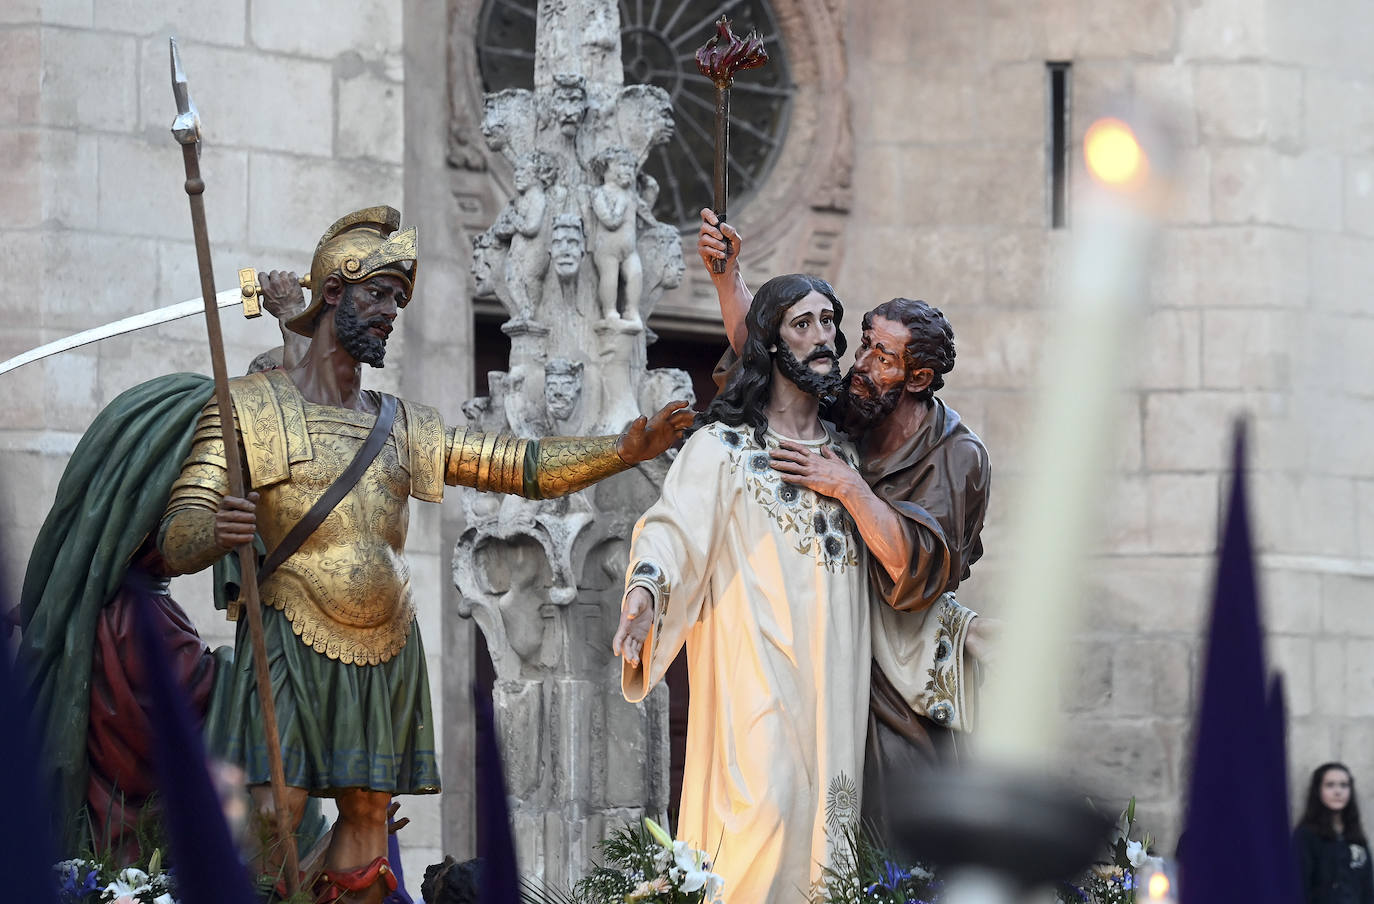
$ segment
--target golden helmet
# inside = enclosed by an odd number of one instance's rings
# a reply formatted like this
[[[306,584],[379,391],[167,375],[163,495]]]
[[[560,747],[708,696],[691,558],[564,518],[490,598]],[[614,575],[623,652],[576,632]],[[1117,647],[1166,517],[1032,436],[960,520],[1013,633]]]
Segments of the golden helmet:
[[[354,211],[339,219],[326,230],[316,247],[310,271],[311,301],[301,313],[287,321],[287,327],[298,334],[313,336],[316,316],[323,304],[323,287],[326,276],[336,274],[347,283],[359,283],[382,272],[400,278],[405,286],[404,308],[411,296],[418,266],[416,229],[412,227],[398,233],[400,213],[390,206],[377,206]]]

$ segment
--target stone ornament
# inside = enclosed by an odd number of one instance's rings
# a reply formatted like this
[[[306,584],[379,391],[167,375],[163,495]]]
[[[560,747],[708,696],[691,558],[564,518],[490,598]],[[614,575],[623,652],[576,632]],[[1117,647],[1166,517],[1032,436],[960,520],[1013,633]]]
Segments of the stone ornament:
[[[643,268],[636,244],[639,197],[634,190],[637,162],[627,148],[616,146],[606,150],[593,161],[592,170],[601,174],[602,184],[592,192],[592,208],[600,227],[593,248],[593,257],[598,273],[598,294],[603,320],[623,320],[629,328],[641,327],[639,303],[643,285]],[[624,298],[623,315],[617,308],[617,298]]]
[[[651,148],[673,136],[671,108],[661,88],[621,85],[617,0],[540,0],[534,90],[503,90],[483,98],[481,133],[499,176],[509,166],[511,189],[489,224],[475,223],[471,271],[477,296],[497,299],[510,317],[501,327],[511,341],[509,365],[487,376],[491,395],[464,408],[475,423],[524,436],[576,435],[614,423],[617,432],[641,413],[644,386],[655,399],[683,386],[682,379],[646,378],[644,318],[664,291],[684,280],[681,242],[675,227],[655,221],[650,209],[658,186],[639,171]],[[462,597],[459,613],[475,620],[482,631],[498,677],[493,695],[501,735],[520,739],[503,750],[519,859],[528,871],[567,886],[580,877],[606,830],[668,806],[666,693],[633,707],[622,702],[610,642],[618,617],[628,536],[636,519],[658,494],[665,466],[655,465],[627,472],[603,489],[550,500],[489,500],[462,493],[466,525],[454,551],[453,576]]]
[[[556,358],[549,361],[544,367],[544,387],[547,410],[555,424],[566,425],[577,411],[581,398],[584,365],[580,361],[573,362],[563,358]]]

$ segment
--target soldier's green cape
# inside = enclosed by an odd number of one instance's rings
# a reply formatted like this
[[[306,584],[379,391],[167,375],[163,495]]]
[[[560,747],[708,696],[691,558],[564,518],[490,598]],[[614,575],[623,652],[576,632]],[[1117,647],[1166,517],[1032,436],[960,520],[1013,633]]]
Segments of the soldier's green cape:
[[[18,662],[43,746],[44,777],[58,805],[52,819],[63,843],[64,856],[76,856],[90,841],[78,816],[84,807],[88,781],[87,749],[92,655],[99,612],[120,587],[132,558],[145,540],[157,530],[172,487],[189,452],[199,412],[214,394],[213,380],[200,374],[181,373],[154,378],[119,395],[97,416],[76,447],[60,481],[55,501],[38,535],[28,563],[21,598],[22,637]],[[228,555],[215,567],[216,606],[224,609],[226,584],[237,594],[237,558]],[[312,801],[297,837],[306,850],[325,829],[317,804]],[[220,694],[223,682],[217,677],[213,694]]]
[[[55,501],[39,533],[28,564],[21,597],[22,637],[18,658],[41,736],[46,777],[59,805],[54,816],[63,832],[66,852],[74,852],[81,843],[72,819],[84,803],[87,784],[87,739],[92,651],[99,611],[120,586],[132,556],[158,525],[173,483],[190,448],[198,413],[213,394],[213,381],[201,375],[182,373],[152,379],[119,395],[96,418],[75,449],[58,487]]]

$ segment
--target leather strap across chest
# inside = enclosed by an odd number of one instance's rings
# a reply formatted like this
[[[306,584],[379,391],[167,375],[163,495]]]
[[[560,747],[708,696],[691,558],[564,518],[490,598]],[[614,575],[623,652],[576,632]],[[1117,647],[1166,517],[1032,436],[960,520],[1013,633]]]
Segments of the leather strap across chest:
[[[286,561],[323,522],[328,515],[353,488],[380,452],[392,430],[397,410],[397,398],[388,394],[382,394],[377,419],[363,444],[347,467],[264,560],[258,575],[259,587]]]

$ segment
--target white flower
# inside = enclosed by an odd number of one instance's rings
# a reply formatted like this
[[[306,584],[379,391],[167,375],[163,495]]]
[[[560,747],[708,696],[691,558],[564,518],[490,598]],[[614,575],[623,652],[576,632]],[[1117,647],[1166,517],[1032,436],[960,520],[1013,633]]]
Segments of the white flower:
[[[1147,857],[1143,843],[1138,841],[1127,841],[1126,848],[1126,857],[1133,868],[1139,868],[1145,861]]]
[[[148,874],[140,869],[131,867],[123,870],[119,873],[115,881],[106,886],[104,890],[104,896],[118,901],[123,898],[134,899],[141,892],[148,888]]]
[[[689,893],[705,888],[708,898],[724,883],[722,878],[709,870],[704,852],[692,848],[682,841],[674,841],[673,848],[675,869],[682,875],[679,888],[682,892]]]
[[[178,904],[169,893],[163,893],[154,899],[153,904]]]

